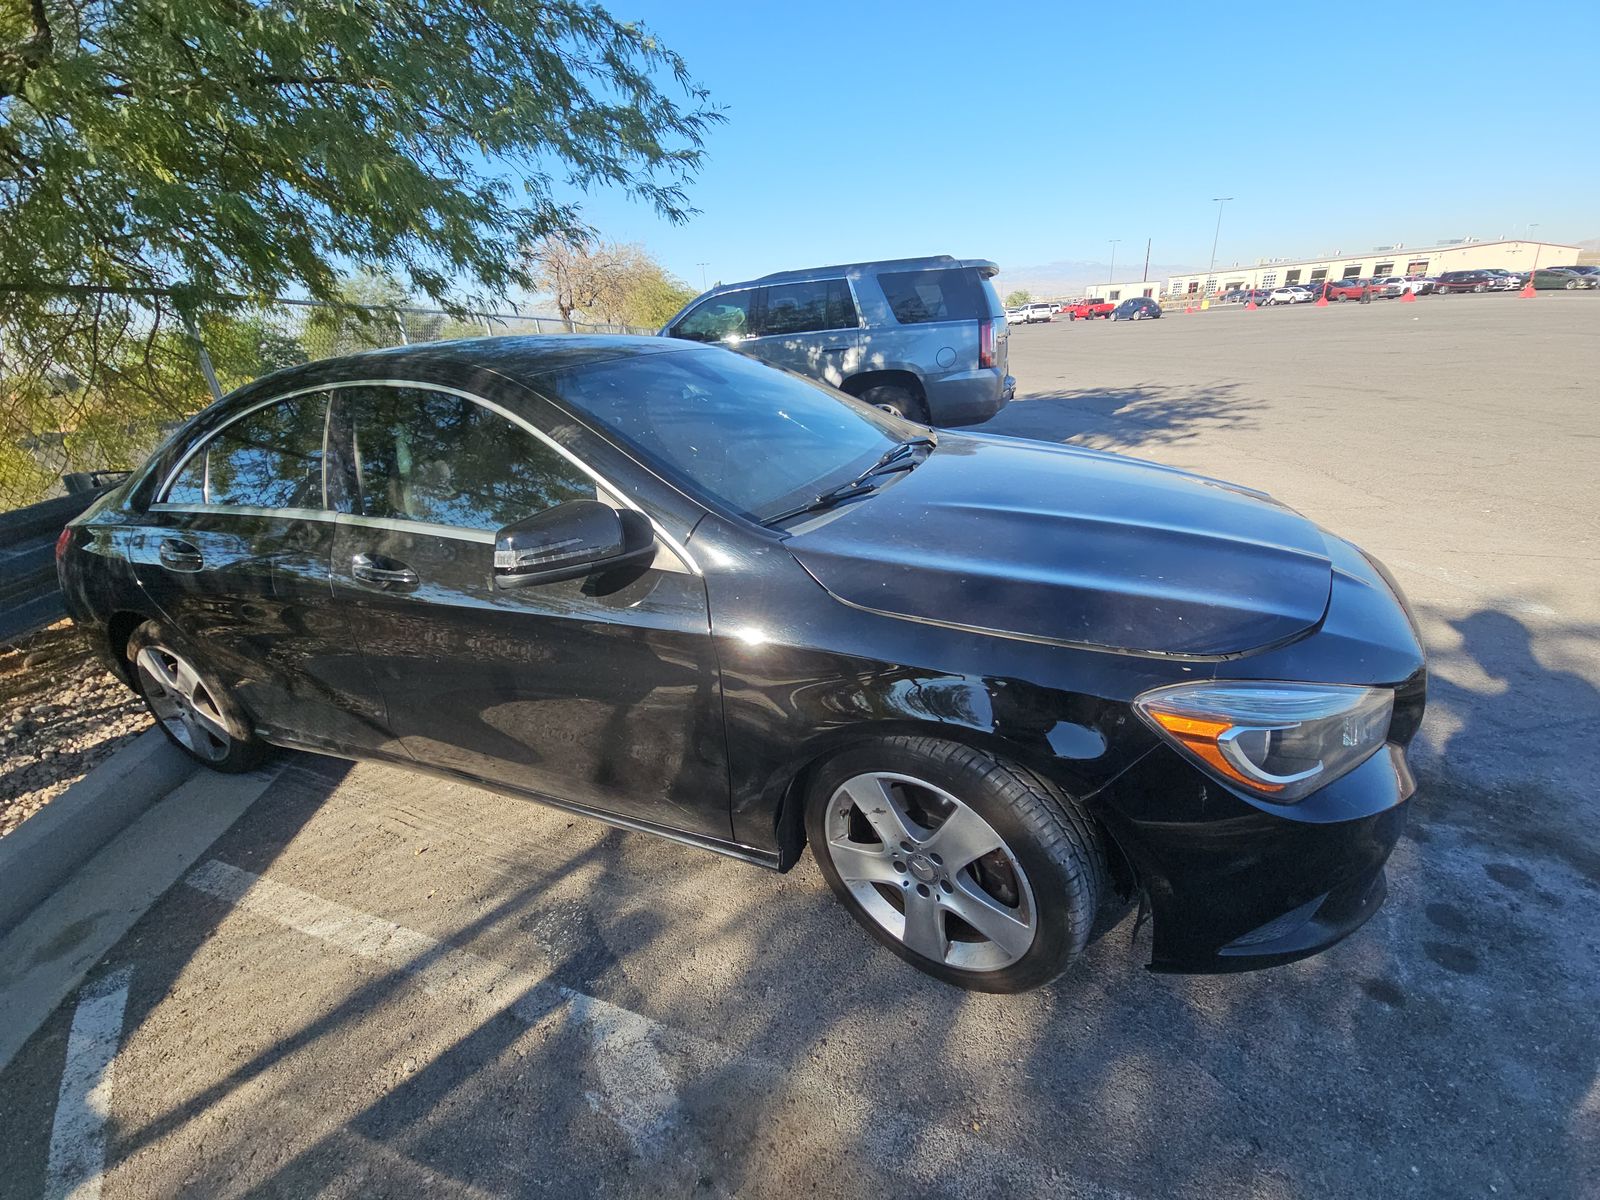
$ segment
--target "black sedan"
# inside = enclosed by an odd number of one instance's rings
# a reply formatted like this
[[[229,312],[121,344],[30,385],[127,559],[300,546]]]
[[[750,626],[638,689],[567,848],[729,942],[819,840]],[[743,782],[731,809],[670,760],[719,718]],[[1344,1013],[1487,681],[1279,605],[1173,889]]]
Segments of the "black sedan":
[[[565,337],[444,343],[311,363],[253,382],[188,422],[150,462],[66,529],[58,546],[60,578],[73,617],[186,752],[224,772],[250,768],[269,744],[399,763],[477,782],[783,871],[809,846],[833,890],[869,933],[924,971],[971,989],[1019,991],[1057,975],[1123,907],[1137,899],[1151,920],[1153,969],[1221,972],[1282,963],[1327,948],[1374,914],[1413,785],[1404,752],[1423,715],[1425,670],[1417,637],[1393,583],[1373,559],[1262,494],[1155,465],[1080,448],[919,426],[729,350],[653,339]]]
[[[1161,317],[1162,311],[1159,303],[1150,297],[1135,297],[1121,302],[1111,314],[1112,321],[1156,319]]]

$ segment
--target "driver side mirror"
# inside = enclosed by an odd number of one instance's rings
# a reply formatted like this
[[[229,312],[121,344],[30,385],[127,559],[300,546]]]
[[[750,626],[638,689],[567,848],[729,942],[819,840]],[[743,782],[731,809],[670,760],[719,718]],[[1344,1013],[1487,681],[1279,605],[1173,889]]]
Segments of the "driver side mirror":
[[[559,505],[501,529],[496,536],[493,574],[497,587],[509,588],[581,578],[620,566],[647,564],[656,551],[655,535],[646,516],[632,509],[619,510],[596,500],[575,500]]]

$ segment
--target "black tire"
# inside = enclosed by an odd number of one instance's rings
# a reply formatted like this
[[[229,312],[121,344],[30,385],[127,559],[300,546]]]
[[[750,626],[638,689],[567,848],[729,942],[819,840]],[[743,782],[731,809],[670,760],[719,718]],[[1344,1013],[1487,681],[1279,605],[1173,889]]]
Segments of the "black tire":
[[[1472,291],[1475,293],[1483,293],[1487,291],[1487,285],[1481,283],[1473,286]]]
[[[926,974],[968,990],[1013,994],[1044,984],[1064,971],[1083,951],[1108,908],[1111,886],[1105,847],[1092,821],[1075,801],[1050,782],[1024,768],[967,746],[932,738],[896,736],[848,750],[826,764],[812,781],[806,811],[807,836],[820,869],[840,901],[873,937]],[[966,969],[917,953],[870,914],[841,876],[830,855],[827,820],[839,814],[832,804],[844,783],[874,773],[892,773],[941,788],[985,820],[1021,868],[1024,878],[1016,886],[1031,898],[1035,924],[1029,948],[1007,966],[989,970]],[[957,868],[970,885],[978,880],[969,868]],[[951,949],[975,944],[971,938],[958,944],[952,933]],[[884,897],[897,896],[894,887],[884,883]]]
[[[857,395],[861,400],[907,419],[925,424],[929,422],[929,416],[924,399],[909,388],[901,385],[879,385],[864,389]]]
[[[184,639],[163,623],[148,620],[134,631],[125,647],[133,682],[162,732],[183,752],[198,763],[222,773],[241,773],[253,769],[266,757],[269,747],[254,734],[250,720],[231,693],[200,664]],[[173,691],[163,696],[164,687],[140,658],[147,651],[170,669],[174,660],[181,663],[198,681],[195,697],[188,702],[189,720],[174,714],[186,707]],[[211,729],[212,722],[226,732],[226,740]]]
[[[1574,280],[1572,281],[1568,281],[1564,286],[1564,290],[1577,290],[1578,286],[1578,282]]]

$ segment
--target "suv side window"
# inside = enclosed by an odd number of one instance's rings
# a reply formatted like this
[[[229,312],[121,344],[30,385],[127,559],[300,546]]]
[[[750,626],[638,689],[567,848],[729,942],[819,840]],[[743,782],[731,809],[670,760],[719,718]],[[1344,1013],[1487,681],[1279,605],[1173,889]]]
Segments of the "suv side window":
[[[464,397],[419,386],[342,388],[336,399],[348,443],[343,474],[353,510],[363,516],[493,531],[569,500],[596,498],[595,483],[556,450],[501,414]]]
[[[699,342],[714,343],[754,335],[754,309],[755,288],[712,297],[703,301],[682,318],[670,331],[671,336]]]
[[[898,323],[912,324],[951,320],[987,319],[990,314],[975,270],[958,268],[909,272],[880,273],[876,277]]]
[[[188,458],[160,501],[168,504],[238,506],[261,508],[324,508],[322,468],[327,394],[315,391],[268,404],[222,427]]]
[[[761,336],[788,335],[858,327],[859,323],[853,299],[845,279],[831,279],[775,285],[767,287]]]

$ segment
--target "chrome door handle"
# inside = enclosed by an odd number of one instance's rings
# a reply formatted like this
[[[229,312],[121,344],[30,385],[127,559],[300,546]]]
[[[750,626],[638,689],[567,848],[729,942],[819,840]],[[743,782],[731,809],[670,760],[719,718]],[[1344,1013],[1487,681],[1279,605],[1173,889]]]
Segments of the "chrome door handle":
[[[158,544],[158,557],[163,564],[175,570],[196,571],[204,566],[203,558],[199,550],[189,542],[175,538],[165,538]]]
[[[405,564],[379,556],[357,554],[352,558],[351,571],[355,578],[388,590],[412,590],[421,583],[417,572]]]

